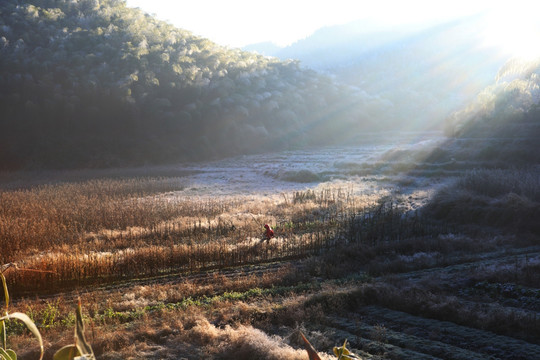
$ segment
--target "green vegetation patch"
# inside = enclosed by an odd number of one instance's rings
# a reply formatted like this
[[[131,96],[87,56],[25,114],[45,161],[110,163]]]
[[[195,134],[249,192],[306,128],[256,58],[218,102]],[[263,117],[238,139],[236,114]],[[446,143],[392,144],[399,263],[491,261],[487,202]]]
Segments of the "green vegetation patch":
[[[291,171],[287,171],[279,177],[282,180],[291,182],[304,183],[311,183],[320,182],[324,180],[324,178],[318,174],[310,170],[302,169],[304,170]]]

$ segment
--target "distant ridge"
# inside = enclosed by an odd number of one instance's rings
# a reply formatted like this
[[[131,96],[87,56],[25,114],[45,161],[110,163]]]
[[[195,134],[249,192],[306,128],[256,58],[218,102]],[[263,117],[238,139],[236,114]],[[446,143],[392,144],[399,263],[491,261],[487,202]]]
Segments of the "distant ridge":
[[[284,48],[263,53],[283,59],[296,59],[301,65],[332,75],[336,81],[356,87],[385,104],[386,111],[381,116],[395,124],[412,123],[412,127],[421,128],[438,125],[451,113],[471,102],[481,90],[493,82],[500,68],[509,57],[495,48],[486,47],[480,31],[486,20],[482,14],[436,24],[385,26],[364,20],[319,29],[310,36]]]

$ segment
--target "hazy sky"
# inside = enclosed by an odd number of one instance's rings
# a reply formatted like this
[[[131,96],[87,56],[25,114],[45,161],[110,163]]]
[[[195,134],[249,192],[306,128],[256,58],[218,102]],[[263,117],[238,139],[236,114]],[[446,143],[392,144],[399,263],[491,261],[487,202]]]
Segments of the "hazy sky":
[[[487,36],[491,42],[504,42],[501,46],[516,46],[515,33],[530,32],[530,22],[538,22],[534,14],[539,14],[540,6],[536,0],[457,0],[449,1],[427,0],[275,0],[269,1],[245,0],[127,0],[128,6],[141,8],[145,11],[184,29],[223,45],[234,47],[240,47],[250,44],[269,41],[281,46],[285,46],[308,36],[321,27],[345,23],[360,19],[370,19],[385,25],[425,22],[431,23],[490,10],[494,12],[494,20]],[[527,37],[520,46],[526,47],[529,40]]]
[[[478,11],[493,3],[493,1],[456,1],[382,0],[328,0],[324,1],[312,0],[276,0],[268,1],[246,0],[191,0],[187,1],[169,0],[127,0],[128,6],[137,7],[177,26],[210,39],[220,44],[238,47],[258,42],[271,41],[279,45],[286,45],[312,34],[315,30],[324,26],[346,23],[355,20],[365,18],[375,19],[385,23],[401,23],[446,18]]]

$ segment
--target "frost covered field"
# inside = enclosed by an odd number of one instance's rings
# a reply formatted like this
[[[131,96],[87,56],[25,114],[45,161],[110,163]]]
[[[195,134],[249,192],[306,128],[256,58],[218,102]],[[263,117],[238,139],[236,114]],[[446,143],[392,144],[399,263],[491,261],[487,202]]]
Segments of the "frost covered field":
[[[538,168],[500,168],[456,156],[444,138],[423,134],[410,134],[353,146],[252,155],[204,163],[125,169],[37,173],[1,174],[0,234],[2,263],[16,262],[19,267],[43,272],[11,271],[7,275],[14,310],[30,314],[46,339],[46,358],[73,339],[74,299],[81,296],[85,318],[90,324],[87,337],[99,359],[190,359],[209,358],[308,359],[299,332],[304,333],[323,358],[332,359],[331,350],[347,338],[350,350],[367,359],[540,359],[540,245],[537,221],[540,177]],[[21,328],[9,328],[9,340],[22,358],[34,358],[37,349]],[[267,242],[262,239],[263,223],[271,224],[277,236]]]
[[[316,186],[322,183],[332,184],[347,181],[355,182],[362,190],[368,191],[381,178],[376,174],[370,173],[370,168],[379,164],[383,155],[391,151],[413,151],[417,150],[428,151],[443,142],[443,138],[432,134],[420,133],[387,138],[382,144],[374,140],[370,143],[359,146],[329,147],[308,150],[286,151],[257,155],[249,155],[211,162],[189,165],[182,165],[181,170],[195,173],[184,178],[188,187],[187,191],[195,194],[220,195],[255,194],[262,195],[302,190]],[[368,178],[366,184],[362,183],[361,175]],[[363,165],[365,170],[361,171]]]

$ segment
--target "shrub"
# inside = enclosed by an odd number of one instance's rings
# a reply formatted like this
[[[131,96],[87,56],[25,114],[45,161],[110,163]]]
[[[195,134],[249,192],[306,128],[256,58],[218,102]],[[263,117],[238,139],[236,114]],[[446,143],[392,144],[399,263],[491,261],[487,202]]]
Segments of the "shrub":
[[[323,180],[321,176],[309,170],[303,169],[305,170],[292,171],[288,171],[284,173],[281,177],[282,180],[292,182],[304,183],[308,183],[319,182]]]
[[[453,184],[439,191],[425,208],[425,213],[437,218],[457,223],[476,225],[487,225],[502,228],[510,228],[524,232],[530,231],[535,232],[540,231],[540,226],[536,220],[540,215],[540,172],[538,168],[517,170],[483,169],[471,171],[460,178]]]
[[[510,170],[494,169],[476,169],[467,173],[458,180],[457,187],[471,191],[475,194],[492,197],[499,197],[510,193],[514,193],[528,198],[534,201],[540,201],[540,168],[532,169],[514,169]]]

